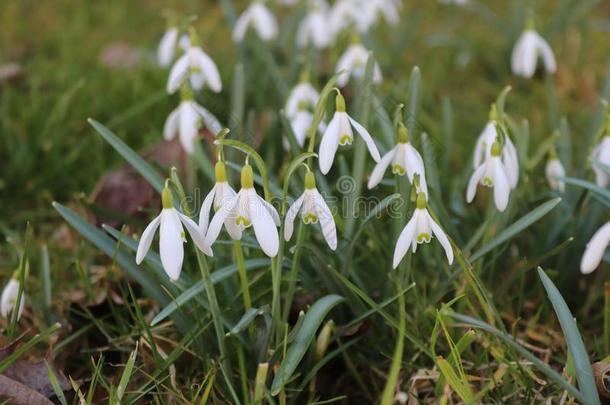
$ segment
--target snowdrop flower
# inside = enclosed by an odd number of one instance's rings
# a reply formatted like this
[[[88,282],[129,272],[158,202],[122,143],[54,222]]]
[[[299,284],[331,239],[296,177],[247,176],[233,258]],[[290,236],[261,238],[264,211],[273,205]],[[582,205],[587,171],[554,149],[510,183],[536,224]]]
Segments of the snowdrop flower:
[[[174,64],[170,72],[167,84],[167,93],[173,94],[188,80],[191,86],[195,90],[200,90],[206,85],[214,92],[219,93],[222,89],[222,85],[219,72],[215,63],[200,47],[192,45],[195,42],[194,37],[190,41],[191,45],[179,59]]]
[[[226,167],[223,161],[218,161],[215,166],[215,172],[216,182],[214,186],[207,195],[204,200],[200,211],[199,220],[199,226],[200,230],[204,236],[207,232],[209,223],[209,217],[211,208],[216,212],[229,200],[237,195],[236,193],[227,181]],[[225,227],[234,239],[238,239],[239,234],[237,232],[233,232],[234,228],[228,220],[225,220]]]
[[[564,167],[559,159],[558,159],[556,151],[553,149],[547,162],[545,168],[545,173],[546,177],[551,189],[556,190],[562,193],[565,191],[565,182],[563,179],[566,174]]]
[[[240,240],[245,229],[253,226],[255,235],[264,253],[270,257],[276,257],[279,247],[279,240],[277,228],[280,224],[279,215],[273,206],[257,195],[254,188],[252,167],[247,163],[242,169],[241,176],[241,189],[236,195],[222,203],[209,225],[206,237],[206,241],[210,246],[215,242],[224,223],[231,237],[236,240]]]
[[[333,216],[328,206],[317,189],[313,172],[308,170],[305,179],[305,191],[290,207],[286,215],[284,227],[284,237],[286,241],[289,241],[293,233],[294,227],[294,221],[300,210],[303,224],[315,224],[319,222],[322,233],[328,245],[332,250],[336,250],[337,244],[337,240],[336,227]]]
[[[527,28],[521,35],[514,47],[512,52],[511,63],[512,70],[515,75],[527,78],[531,78],[534,74],[536,70],[538,56],[541,56],[547,73],[554,73],[556,70],[556,61],[552,50],[546,40],[539,35],[533,28]]]
[[[491,156],[492,145],[499,139],[499,134],[497,130],[497,122],[496,118],[497,114],[495,105],[492,105],[489,121],[480,135],[477,140],[473,157],[473,165],[475,169]],[[504,146],[502,150],[502,162],[504,165],[511,189],[515,188],[518,182],[519,176],[519,163],[516,149],[512,141],[508,136],[504,136]]]
[[[160,228],[160,257],[163,268],[171,280],[175,281],[179,278],[182,267],[184,255],[184,249],[183,245],[186,241],[183,226],[187,230],[196,246],[208,256],[213,255],[210,245],[205,242],[204,237],[195,222],[185,215],[179,212],[174,206],[173,200],[170,189],[166,185],[162,192],[162,211],[145,229],[141,236],[137,249],[136,262],[138,265],[142,262],[149,250],[157,228]]]
[[[492,187],[494,192],[494,201],[497,208],[501,212],[505,210],[508,204],[509,196],[511,190],[506,168],[501,159],[502,148],[496,139],[492,146],[490,157],[477,167],[471,177],[468,184],[466,198],[468,203],[472,202],[477,190],[477,186],[479,183],[487,187]]]
[[[360,79],[364,76],[367,62],[370,54],[360,43],[354,43],[343,53],[338,62],[336,68],[336,73],[343,72],[339,77],[336,84],[340,87],[344,87],[348,82],[350,77],[356,79]],[[373,82],[378,85],[382,80],[382,74],[379,66],[377,62],[375,62],[373,70]]]
[[[303,109],[313,109],[317,104],[319,97],[319,93],[309,82],[307,73],[302,73],[300,82],[291,91],[287,99],[285,107],[285,113],[288,118],[294,118],[299,111]]]
[[[174,27],[169,27],[165,32],[160,41],[157,54],[157,58],[158,62],[161,67],[168,67],[171,63],[174,57],[176,46],[178,40],[179,32],[178,28]]]
[[[298,111],[290,120],[290,124],[295,137],[297,142],[300,147],[303,147],[305,143],[307,137],[307,133],[313,122],[313,114],[308,110],[303,108]],[[287,139],[283,139],[283,145],[285,150],[290,150],[290,145]],[[324,124],[320,122],[320,127],[324,129]]]
[[[244,39],[245,35],[250,27],[253,27],[261,39],[267,41],[276,38],[278,34],[278,25],[274,16],[271,12],[265,5],[262,0],[254,0],[250,5],[239,17],[233,30],[233,38],[234,42],[240,42]]]
[[[610,222],[607,222],[594,234],[587,246],[581,261],[581,272],[584,274],[592,273],[600,264],[606,249],[610,241]]]
[[[381,15],[389,24],[394,25],[398,24],[400,20],[399,11],[400,4],[399,1],[393,0],[367,0],[362,2],[364,9],[361,13],[366,16],[369,16],[368,21],[369,26],[375,24]]]
[[[366,33],[371,25],[371,20],[372,16],[363,12],[363,7],[364,5],[362,0],[339,0],[334,3],[328,17],[328,24],[332,34],[335,37],[342,31],[353,26],[359,33]],[[368,2],[370,0],[363,0]]]
[[[399,176],[408,176],[409,182],[413,183],[416,174],[418,175],[421,191],[427,199],[428,193],[423,160],[418,151],[410,144],[408,132],[407,128],[401,124],[399,131],[399,141],[396,146],[382,157],[373,170],[368,182],[368,188],[372,189],[380,183],[387,168],[391,165],[392,173]]]
[[[346,113],[345,100],[337,89],[336,106],[336,111],[332,119],[324,132],[319,149],[319,161],[320,169],[323,174],[327,174],[332,166],[337,149],[339,145],[351,145],[353,141],[353,136],[352,125],[364,141],[371,155],[376,163],[381,159],[377,148],[370,134],[365,128]]]
[[[417,205],[412,217],[400,234],[395,248],[393,260],[393,268],[397,268],[410,246],[415,254],[418,244],[429,243],[434,235],[444,249],[449,264],[452,264],[454,257],[452,246],[446,234],[430,215],[427,209],[426,198],[423,193],[419,193],[417,197]]]
[[[310,0],[308,13],[300,24],[297,33],[296,41],[298,47],[302,48],[311,45],[318,49],[322,49],[327,47],[334,41],[334,35],[328,22],[328,5],[326,0]]]
[[[218,133],[222,128],[222,126],[214,115],[195,101],[191,99],[187,99],[182,101],[178,107],[169,115],[165,122],[163,131],[165,140],[169,141],[173,139],[178,135],[182,146],[188,154],[194,153],[194,143],[202,125],[214,134]]]
[[[20,277],[16,271],[11,280],[7,284],[4,289],[1,296],[0,303],[0,313],[4,318],[8,319],[10,315],[16,306],[20,285],[18,277]],[[20,318],[24,308],[25,300],[25,295],[22,291],[18,312],[17,315],[17,319]]]
[[[598,145],[593,150],[591,159],[592,161],[592,167],[594,171],[597,185],[604,188],[608,187],[608,170],[610,170],[610,134],[604,136]]]

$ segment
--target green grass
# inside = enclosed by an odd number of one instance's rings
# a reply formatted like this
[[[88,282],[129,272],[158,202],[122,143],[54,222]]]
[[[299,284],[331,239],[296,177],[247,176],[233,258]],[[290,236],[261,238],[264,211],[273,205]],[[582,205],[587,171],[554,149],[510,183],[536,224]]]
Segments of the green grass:
[[[269,47],[253,39],[234,46],[221,3],[242,10],[245,1],[87,1],[8,2],[0,15],[0,63],[19,62],[24,74],[18,81],[0,84],[0,231],[7,241],[0,244],[0,274],[7,282],[23,255],[29,259],[26,311],[13,334],[37,345],[27,355],[40,359],[51,348],[56,369],[73,378],[80,389],[66,401],[102,402],[111,401],[242,403],[311,403],[335,400],[340,403],[391,403],[396,385],[427,403],[458,400],[491,403],[558,402],[564,393],[580,402],[595,403],[593,385],[582,374],[588,364],[608,357],[603,283],[608,281],[606,263],[586,278],[579,273],[580,258],[593,232],[607,219],[608,190],[596,187],[587,157],[603,118],[599,100],[610,97],[610,44],[607,40],[607,5],[588,0],[503,1],[466,10],[422,0],[405,3],[399,28],[377,28],[363,40],[381,65],[385,80],[380,87],[354,86],[345,92],[350,114],[366,121],[378,144],[387,151],[397,104],[406,104],[405,117],[413,115],[412,136],[426,163],[432,211],[455,244],[456,264],[448,266],[437,240],[408,255],[398,272],[390,270],[397,228],[405,219],[394,220],[395,201],[409,191],[394,187],[393,179],[370,192],[362,182],[362,195],[378,198],[353,221],[337,215],[339,249],[330,252],[318,231],[308,230],[295,252],[294,238],[284,246],[284,261],[265,259],[251,236],[242,240],[252,311],[245,310],[232,244],[225,236],[206,263],[211,272],[209,284],[201,281],[200,265],[189,242],[181,280],[174,285],[165,277],[157,257],[150,254],[142,267],[135,266],[133,235],[140,234],[155,209],[146,206],[140,216],[124,220],[125,229],[97,228],[87,222],[92,190],[106,172],[134,161],[130,151],[142,151],[160,142],[164,120],[179,100],[164,93],[167,71],[154,66],[156,44],[164,29],[163,9],[197,15],[195,26],[204,46],[219,66],[223,83],[222,93],[201,92],[197,99],[233,130],[223,142],[226,155],[240,168],[247,145],[259,152],[255,167],[260,193],[295,196],[302,190],[302,168],[296,162],[314,159],[311,154],[283,153],[280,136],[288,131],[281,115],[285,93],[297,80],[304,57],[291,44],[296,20],[289,8],[273,6],[283,22],[281,39]],[[508,84],[505,109],[515,124],[514,137],[523,170],[506,212],[497,213],[482,190],[471,206],[464,199],[474,144],[486,121],[491,104]],[[520,31],[526,4],[534,4],[541,33],[550,41],[560,65],[556,76],[521,80],[510,74],[510,51]],[[318,188],[341,198],[342,175],[365,179],[373,166],[369,157],[355,170],[360,146],[341,151],[329,176],[318,176]],[[545,154],[554,141],[571,180],[561,200],[548,188],[544,175]],[[203,151],[186,167],[195,177],[178,171],[188,196],[209,191],[209,144],[203,144]],[[102,49],[119,40],[142,52],[142,61],[130,69],[105,67],[98,59]],[[321,54],[312,53],[314,82],[320,90],[331,79],[342,45]],[[170,174],[169,167],[134,165],[155,186]],[[335,323],[326,352],[315,354],[316,337],[331,318]],[[125,144],[107,142],[112,136],[87,122],[92,117]],[[31,236],[25,243],[26,223],[30,222]],[[229,170],[237,187],[237,171]],[[539,280],[538,265],[547,273]]]

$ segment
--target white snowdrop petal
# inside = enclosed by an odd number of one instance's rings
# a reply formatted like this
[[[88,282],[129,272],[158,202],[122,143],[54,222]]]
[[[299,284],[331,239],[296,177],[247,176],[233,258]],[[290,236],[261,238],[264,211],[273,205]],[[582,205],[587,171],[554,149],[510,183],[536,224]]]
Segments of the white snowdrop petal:
[[[188,75],[190,60],[187,52],[176,61],[171,70],[169,76],[167,84],[167,93],[172,94],[178,90]]]
[[[383,156],[380,160],[375,166],[369,178],[367,185],[369,189],[376,187],[380,183],[383,178],[385,172],[393,160],[397,152],[397,146]]]
[[[265,206],[255,193],[248,198],[248,208],[250,215],[250,220],[254,229],[256,238],[265,254],[270,257],[274,257],[277,255],[279,247],[279,241],[278,232],[273,219]]]
[[[280,226],[281,222],[279,214],[273,205],[264,200],[262,197],[258,196],[257,197],[260,201],[260,202],[266,209],[269,214],[273,220],[276,226]]]
[[[192,57],[196,62],[196,63],[201,70],[206,82],[211,90],[217,93],[222,90],[222,84],[219,72],[217,67],[213,60],[200,48],[192,48]]]
[[[179,129],[180,115],[180,107],[178,107],[172,111],[166,120],[164,124],[163,135],[165,140],[168,141],[172,140],[177,134]]]
[[[198,223],[200,231],[205,235],[207,232],[209,221],[210,212],[214,201],[214,199],[218,185],[217,182],[214,186],[206,196],[201,207],[199,215],[199,219]]]
[[[197,103],[193,101],[193,107],[199,116],[202,120],[207,129],[214,135],[218,134],[223,128],[222,124],[219,121],[211,112]]]
[[[291,239],[294,229],[294,221],[303,203],[304,198],[305,194],[303,194],[296,200],[295,200],[288,210],[284,222],[284,237],[285,241],[289,241]]]
[[[467,188],[466,199],[468,203],[472,202],[476,194],[477,188],[479,183],[483,177],[486,169],[485,164],[481,164],[474,172],[471,177],[468,184]]]
[[[250,22],[250,16],[249,9],[246,9],[239,17],[234,27],[233,32],[233,38],[234,42],[241,42],[244,38],[249,26]]]
[[[321,143],[319,147],[319,164],[320,170],[323,174],[327,174],[332,166],[339,143],[339,117],[336,112],[323,135]]]
[[[322,233],[329,247],[334,251],[337,247],[337,235],[335,222],[331,211],[321,195],[317,190],[312,190],[312,196],[314,199],[314,203],[320,226]]]
[[[581,261],[581,272],[584,274],[588,274],[594,271],[600,264],[604,253],[610,241],[610,222],[608,222],[599,229],[593,236],[586,248]]]
[[[241,193],[241,191],[230,199],[227,200],[215,214],[212,220],[209,225],[205,239],[206,243],[210,246],[215,242],[222,228],[223,224],[228,218],[234,222],[236,218],[229,218],[232,211],[237,204]]]
[[[491,163],[494,164],[493,177],[493,181],[494,201],[497,208],[502,213],[506,208],[508,204],[510,191],[510,185],[503,166],[498,157]]]
[[[138,245],[136,256],[136,262],[138,265],[142,262],[150,248],[152,242],[154,238],[154,234],[159,226],[161,220],[161,216],[159,215],[148,224],[141,236]]]
[[[403,258],[407,252],[412,243],[414,239],[416,227],[417,219],[415,214],[410,220],[402,231],[396,243],[393,259],[393,268],[397,268]]]
[[[433,233],[435,237],[436,237],[443,248],[447,257],[448,262],[450,265],[453,263],[454,255],[452,247],[450,242],[446,234],[442,228],[435,222],[433,218],[429,217],[429,223],[431,227]]]
[[[157,58],[158,62],[161,67],[167,67],[171,62],[174,56],[179,31],[175,28],[169,28],[164,34],[161,40],[159,45]]]
[[[211,249],[209,244],[206,243],[204,235],[201,231],[196,223],[192,219],[181,213],[177,212],[180,220],[190,235],[193,241],[198,248],[208,256],[213,256],[213,253]]]
[[[160,235],[160,255],[162,264],[165,271],[171,280],[175,281],[179,278],[181,271],[184,256],[183,243],[183,229],[179,218],[175,209],[165,209],[161,212]]]
[[[355,120],[348,115],[348,118],[351,124],[356,130],[360,135],[365,142],[368,149],[371,155],[375,162],[379,162],[381,158],[379,152],[375,143],[369,132],[360,124]]]
[[[547,41],[538,34],[537,37],[538,49],[542,57],[543,62],[545,66],[546,71],[550,73],[555,73],[557,67],[555,57],[553,52],[550,46]]]

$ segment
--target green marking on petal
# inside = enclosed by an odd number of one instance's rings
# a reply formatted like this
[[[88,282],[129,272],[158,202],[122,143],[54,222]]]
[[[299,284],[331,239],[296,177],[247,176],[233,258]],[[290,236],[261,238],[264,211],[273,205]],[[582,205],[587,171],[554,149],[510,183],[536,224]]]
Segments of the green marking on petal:
[[[406,175],[406,169],[400,165],[398,164],[393,164],[392,167],[392,173],[397,175],[402,176]]]
[[[427,233],[422,233],[417,236],[417,242],[421,244],[422,243],[429,243],[431,240],[431,235]]]
[[[251,222],[246,218],[242,216],[239,216],[236,220],[236,224],[244,226],[246,228],[250,227],[251,226]]]
[[[482,180],[482,184],[487,187],[493,187],[493,181],[491,177],[484,177]]]
[[[353,141],[353,137],[348,134],[343,134],[340,139],[339,144],[343,146],[346,145],[351,145]]]
[[[302,219],[305,224],[315,224],[318,222],[318,218],[315,214],[311,213],[309,213],[302,216]]]

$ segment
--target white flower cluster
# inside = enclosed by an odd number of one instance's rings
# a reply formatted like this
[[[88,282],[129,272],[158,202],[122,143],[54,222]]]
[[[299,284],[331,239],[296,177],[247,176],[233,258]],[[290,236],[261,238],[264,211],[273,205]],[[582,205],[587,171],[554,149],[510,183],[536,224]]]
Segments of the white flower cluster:
[[[216,183],[203,202],[197,223],[176,209],[167,185],[162,194],[163,210],[148,226],[143,233],[138,247],[137,262],[141,264],[150,248],[156,229],[160,227],[160,251],[163,267],[173,281],[179,277],[183,260],[184,227],[188,231],[197,247],[208,256],[213,254],[211,247],[218,238],[223,227],[232,239],[241,240],[244,231],[251,227],[262,250],[269,257],[277,256],[280,243],[277,228],[283,224],[283,236],[287,242],[292,237],[295,220],[299,213],[304,224],[320,224],[322,236],[333,251],[337,248],[337,231],[332,212],[317,188],[314,173],[307,167],[304,193],[292,204],[283,219],[269,201],[258,195],[254,187],[252,167],[247,164],[242,167],[240,192],[236,192],[227,181],[225,163],[222,159],[215,165]],[[453,263],[454,253],[450,240],[428,208],[429,191],[424,160],[411,141],[408,129],[399,122],[396,144],[381,156],[372,134],[347,112],[346,101],[338,88],[335,100],[335,111],[332,117],[315,119],[314,112],[320,101],[320,94],[311,82],[309,73],[305,71],[286,99],[284,113],[289,122],[299,148],[304,148],[308,136],[312,136],[310,150],[315,144],[315,135],[321,134],[318,156],[319,171],[323,176],[330,172],[340,146],[352,145],[355,132],[362,140],[376,164],[368,180],[368,188],[372,189],[381,183],[388,168],[397,176],[405,176],[413,189],[416,205],[412,216],[400,234],[395,247],[392,267],[397,267],[410,248],[415,252],[419,243],[428,243],[435,236],[444,250],[449,264]],[[296,32],[295,43],[300,48],[323,49],[334,46],[343,33],[351,34],[352,41],[338,59],[335,68],[338,87],[342,88],[364,77],[367,64],[372,63],[372,82],[379,85],[383,79],[381,69],[370,53],[357,38],[383,20],[390,25],[399,24],[400,4],[399,0],[336,0],[331,5],[325,0],[307,0],[307,10]],[[223,127],[213,114],[194,100],[194,92],[207,88],[214,92],[222,91],[221,78],[215,63],[198,44],[197,38],[192,30],[187,34],[177,27],[171,27],[165,32],[158,49],[158,61],[161,66],[171,66],[166,90],[170,94],[180,91],[181,103],[167,118],[163,132],[166,140],[178,136],[186,153],[193,153],[199,131],[203,126],[213,133],[219,133]],[[520,175],[519,154],[506,121],[492,104],[489,120],[476,141],[473,156],[473,172],[466,188],[466,202],[472,202],[480,185],[493,189],[493,201],[498,211],[503,212],[509,205],[511,192],[517,188]],[[530,79],[535,73],[540,56],[547,73],[552,74],[558,67],[550,46],[536,30],[531,16],[514,47],[511,59],[511,69],[515,75]],[[238,18],[233,28],[233,41],[242,43],[251,31],[262,41],[272,41],[278,37],[279,29],[278,22],[264,0],[253,0]],[[598,186],[608,187],[610,166],[610,124],[592,154],[591,159]],[[582,260],[582,273],[589,273],[598,266],[610,240],[610,222],[594,235]],[[551,190],[564,194],[566,171],[553,147],[544,171]],[[469,0],[440,0],[446,4],[467,5]],[[281,4],[294,5],[298,0],[280,0]],[[282,144],[287,151],[290,145],[285,138]]]

